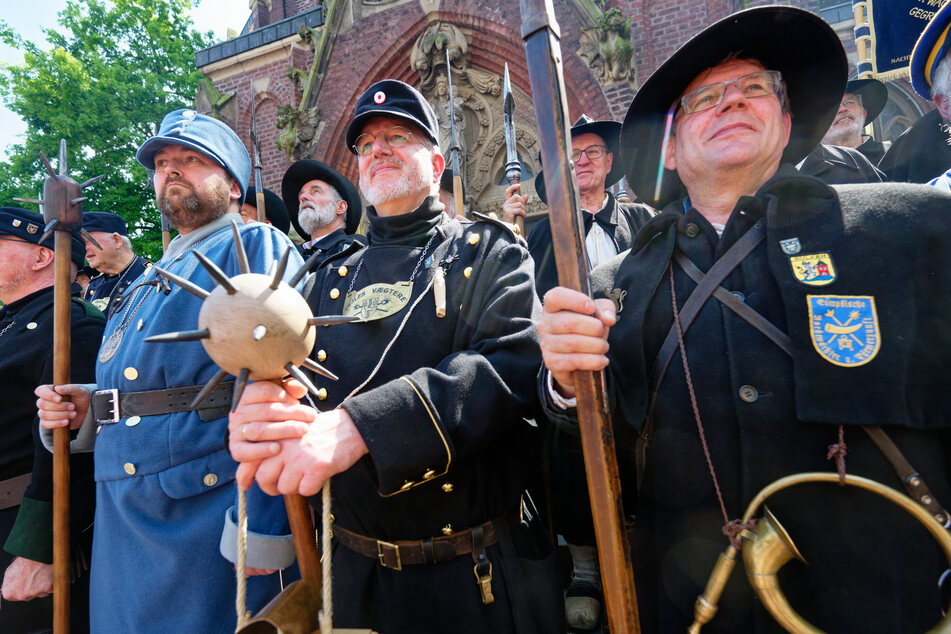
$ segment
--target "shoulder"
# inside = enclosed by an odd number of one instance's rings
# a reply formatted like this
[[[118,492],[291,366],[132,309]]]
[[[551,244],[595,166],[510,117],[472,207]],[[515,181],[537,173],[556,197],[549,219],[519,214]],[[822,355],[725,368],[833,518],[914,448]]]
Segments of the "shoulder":
[[[72,305],[71,310],[74,317],[78,316],[84,319],[88,319],[94,321],[105,322],[106,318],[102,311],[90,302],[77,296],[71,296]]]
[[[654,216],[657,212],[651,207],[643,203],[631,202],[617,202],[617,206],[619,213],[627,217],[633,226],[638,227],[644,224]]]
[[[506,238],[510,241],[525,246],[526,242],[521,236],[516,233],[513,226],[491,216],[482,214],[478,212],[473,212],[473,222],[467,225],[460,224],[460,226],[480,231],[489,235],[493,234]]]

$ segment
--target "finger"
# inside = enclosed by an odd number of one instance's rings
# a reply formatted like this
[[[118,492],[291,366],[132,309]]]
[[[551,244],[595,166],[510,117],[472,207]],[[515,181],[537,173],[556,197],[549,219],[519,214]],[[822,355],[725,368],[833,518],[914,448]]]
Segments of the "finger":
[[[263,491],[270,495],[278,495],[279,491],[277,486],[283,467],[283,459],[279,456],[275,456],[262,461],[259,466],[255,475],[255,480]]]
[[[595,300],[596,306],[596,311],[595,315],[607,326],[612,326],[617,322],[616,307],[612,300],[605,298],[600,298]]]
[[[549,356],[543,355],[543,359],[546,367],[557,377],[560,383],[566,383],[570,381],[570,373],[577,371],[600,371],[608,365],[608,358],[603,355],[577,354],[558,354],[560,355]]]
[[[315,495],[321,491],[326,478],[322,472],[315,470],[310,470],[301,477],[298,489],[299,494],[306,497]]]
[[[294,398],[285,390],[283,386],[270,381],[255,381],[247,385],[242,395],[240,403],[244,405],[257,403],[280,402],[288,404],[292,404],[299,399]]]
[[[251,422],[241,427],[241,436],[244,441],[256,442],[274,440],[280,440],[292,438],[299,438],[306,434],[310,427],[308,423],[300,421],[290,420],[281,422]]]
[[[297,494],[299,490],[299,486],[302,474],[300,469],[297,463],[293,461],[285,464],[277,483],[278,489],[282,495],[293,494]]]
[[[547,335],[540,344],[543,355],[572,354],[590,354],[602,356],[607,354],[609,347],[607,340],[603,337],[597,336],[573,334],[566,334],[562,335]]]
[[[309,406],[301,404],[295,400],[291,403],[267,402],[248,404],[242,402],[229,417],[229,429],[232,434],[241,433],[240,427],[253,422],[274,423],[280,423],[288,421],[295,421],[304,424],[312,422],[316,417],[316,411]]]
[[[289,378],[284,381],[284,388],[285,390],[293,400],[298,401],[306,395],[307,391],[306,387],[296,379],[292,378]]]
[[[254,481],[257,468],[259,463],[257,462],[245,462],[240,464],[239,465],[236,474],[236,480],[241,490],[245,491],[249,490]]]
[[[594,315],[596,308],[596,304],[591,298],[581,292],[563,287],[555,287],[546,292],[543,301],[543,305],[545,312],[550,312],[569,311],[587,315]]]
[[[571,312],[563,311],[558,313],[544,315],[538,326],[539,336],[546,340],[563,335],[577,335],[605,339],[609,328],[598,318]],[[547,340],[544,345],[551,345]]]
[[[245,442],[238,439],[233,439],[229,446],[231,455],[234,460],[240,463],[254,462],[264,460],[278,455],[281,450],[280,444],[276,442]]]

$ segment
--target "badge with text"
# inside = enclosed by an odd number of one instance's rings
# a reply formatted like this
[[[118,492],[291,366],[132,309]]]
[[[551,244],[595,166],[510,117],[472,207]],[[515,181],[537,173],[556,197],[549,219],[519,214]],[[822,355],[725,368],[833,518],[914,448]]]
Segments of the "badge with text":
[[[356,291],[352,291],[347,293],[344,305],[343,314],[358,317],[360,321],[370,321],[385,318],[402,310],[410,300],[412,294],[413,284],[412,280],[393,284],[373,284]]]
[[[790,263],[795,277],[799,282],[811,286],[824,286],[836,281],[836,272],[830,254],[826,253],[813,254],[790,257]]]
[[[794,255],[799,253],[801,249],[801,245],[798,238],[791,238],[791,239],[780,240],[780,245],[783,252],[788,255]]]
[[[874,298],[867,296],[807,295],[810,324],[810,333],[814,347],[819,354],[833,364],[845,367],[854,367],[866,364],[876,356],[880,348],[881,336]]]

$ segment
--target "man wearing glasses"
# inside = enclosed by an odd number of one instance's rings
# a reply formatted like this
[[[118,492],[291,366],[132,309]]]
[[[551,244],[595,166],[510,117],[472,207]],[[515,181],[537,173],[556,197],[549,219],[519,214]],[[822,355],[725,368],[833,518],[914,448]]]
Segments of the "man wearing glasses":
[[[548,292],[539,329],[545,365],[538,384],[547,415],[565,425],[575,426],[572,371],[605,369],[614,425],[622,453],[637,455],[637,478],[625,477],[624,486],[638,491],[631,548],[644,633],[685,631],[717,557],[740,532],[736,522],[756,494],[770,482],[793,473],[843,470],[903,490],[903,479],[861,426],[883,429],[917,472],[910,485],[926,480],[932,495],[913,494],[943,524],[948,516],[934,501],[951,504],[948,462],[949,403],[942,383],[951,367],[951,309],[947,261],[950,197],[916,186],[886,184],[830,187],[793,169],[826,132],[838,108],[847,73],[845,53],[831,28],[811,13],[788,7],[763,7],[734,14],[706,29],[679,49],[642,86],[625,117],[621,137],[621,156],[629,184],[641,199],[653,200],[663,211],[640,230],[634,248],[593,271],[593,279],[596,301],[562,287]],[[817,484],[788,489],[767,501],[809,565],[794,560],[782,568],[780,586],[797,613],[824,632],[924,632],[942,618],[938,581],[948,564],[926,532],[897,507],[848,487]],[[779,632],[741,572],[735,571],[705,632]]]
[[[241,464],[238,477],[243,487],[255,480],[267,491],[314,496],[332,475],[334,626],[389,632],[565,632],[552,548],[525,487],[537,470],[542,431],[531,421],[535,379],[540,358],[534,324],[539,312],[529,254],[508,225],[487,219],[463,224],[445,214],[437,195],[445,162],[436,145],[439,127],[431,106],[417,90],[397,80],[382,80],[359,96],[346,141],[356,156],[369,225],[367,248],[329,262],[312,277],[305,292],[315,314],[346,314],[358,320],[319,333],[312,356],[339,375],[338,382],[314,377],[315,408],[297,402],[306,392],[296,381],[249,384],[230,424],[231,452]]]

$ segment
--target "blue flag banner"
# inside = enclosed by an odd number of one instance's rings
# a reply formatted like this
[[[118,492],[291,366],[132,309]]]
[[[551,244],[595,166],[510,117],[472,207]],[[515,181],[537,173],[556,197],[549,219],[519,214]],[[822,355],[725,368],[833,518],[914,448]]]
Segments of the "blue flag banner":
[[[935,13],[948,0],[852,0],[855,19],[855,36],[858,59],[858,78],[872,77],[885,81],[908,77],[908,67],[912,50],[918,38]]]

